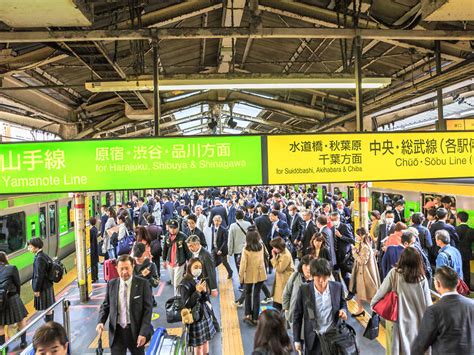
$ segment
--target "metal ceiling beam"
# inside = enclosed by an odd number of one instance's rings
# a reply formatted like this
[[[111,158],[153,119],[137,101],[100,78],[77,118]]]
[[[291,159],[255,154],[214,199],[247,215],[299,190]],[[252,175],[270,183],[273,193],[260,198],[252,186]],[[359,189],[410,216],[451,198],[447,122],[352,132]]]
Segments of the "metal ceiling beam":
[[[264,5],[259,5],[260,10],[300,20],[320,26],[338,29],[337,20],[337,13],[332,10],[311,5],[292,1],[260,1]],[[372,38],[361,36],[362,39],[376,39],[397,46],[405,48],[413,48],[422,53],[434,53],[434,49],[424,47],[418,44],[406,43],[392,40],[425,40],[422,38],[404,38],[400,37],[396,38],[385,37],[381,38]],[[383,31],[393,31],[385,28],[381,29],[381,24],[365,19],[361,19],[359,24],[369,29],[379,29]],[[460,60],[461,58],[450,54],[444,53],[443,58],[451,60]],[[347,17],[347,26],[352,27],[352,17]],[[424,32],[425,30],[418,26],[416,30],[409,30],[407,31]]]
[[[268,127],[277,128],[282,131],[293,132],[297,131],[298,132],[305,132],[305,129],[301,128],[291,125],[277,122],[273,121],[265,120],[264,119],[236,113],[232,113],[232,117],[236,119],[242,120],[266,126]],[[222,112],[230,117],[230,112],[226,111]]]
[[[408,98],[412,99],[417,96],[421,96],[429,90],[433,91],[434,88],[445,87],[451,84],[455,80],[462,80],[467,77],[474,75],[474,60],[469,60],[464,64],[450,70],[446,71],[439,75],[434,76],[423,81],[412,87],[392,93],[388,96],[381,99],[376,99],[366,103],[364,107],[364,115],[375,110],[379,110],[392,105],[399,103]],[[322,125],[318,125],[313,127],[312,131],[323,131],[332,127],[342,124],[355,118],[355,111],[347,114]]]
[[[351,39],[359,35],[363,39],[374,39],[395,44],[401,47],[419,49],[417,45],[396,42],[392,40],[416,40],[425,41],[442,40],[449,41],[456,40],[463,41],[474,40],[474,31],[470,30],[406,30],[372,29],[322,28],[261,28],[253,29],[241,27],[209,28],[177,28],[155,29],[121,30],[86,30],[64,31],[18,31],[0,32],[0,43],[71,42],[94,41],[118,41],[151,40],[155,39],[162,40],[202,39],[207,38],[215,39],[234,38],[248,38],[261,39],[268,38],[297,39],[304,38]],[[423,51],[432,53],[432,49],[422,48]],[[446,53],[442,53],[445,58]],[[454,56],[450,58],[459,58]]]

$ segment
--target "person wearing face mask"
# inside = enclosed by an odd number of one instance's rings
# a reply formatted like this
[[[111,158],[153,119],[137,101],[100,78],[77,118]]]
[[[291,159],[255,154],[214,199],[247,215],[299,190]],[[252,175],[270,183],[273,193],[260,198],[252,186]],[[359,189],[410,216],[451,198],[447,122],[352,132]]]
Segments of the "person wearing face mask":
[[[349,224],[343,223],[341,220],[341,215],[337,212],[331,213],[332,229],[334,239],[336,255],[337,267],[341,271],[342,277],[348,287],[350,279],[350,274],[352,271],[353,264],[353,260],[351,250],[351,246],[355,244],[354,236],[351,228]]]
[[[302,285],[312,280],[310,269],[310,263],[314,258],[310,255],[304,255],[299,263],[296,271],[294,272],[289,279],[283,291],[282,307],[285,314],[285,318],[289,324],[289,328],[292,329],[293,327],[293,318],[294,310],[298,293],[301,286]],[[301,333],[302,339],[304,339],[304,335],[305,334]]]
[[[336,204],[336,212],[340,215],[340,219],[342,223],[351,224],[352,220],[351,219],[351,213],[348,207],[345,207],[344,202],[342,201],[337,201]]]
[[[178,288],[184,304],[185,308],[192,310],[193,316],[193,322],[187,326],[187,346],[194,348],[194,354],[203,355],[209,353],[208,342],[212,339],[216,332],[212,318],[212,314],[207,303],[209,302],[209,297],[206,279],[202,275],[203,269],[203,265],[199,258],[191,258],[188,263],[185,275]]]
[[[385,223],[380,224],[377,237],[376,246],[376,250],[375,254],[376,256],[380,274],[382,274],[382,260],[384,255],[383,244],[387,237],[394,232],[395,227],[394,220],[394,212],[391,210],[386,210],[384,219],[381,217],[382,220],[385,220]]]

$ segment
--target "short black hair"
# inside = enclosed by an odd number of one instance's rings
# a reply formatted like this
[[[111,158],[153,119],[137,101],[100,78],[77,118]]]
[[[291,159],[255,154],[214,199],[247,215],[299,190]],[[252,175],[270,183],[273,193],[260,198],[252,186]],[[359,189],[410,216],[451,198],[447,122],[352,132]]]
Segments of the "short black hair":
[[[125,262],[129,261],[132,265],[133,267],[135,264],[135,260],[128,254],[123,254],[125,255],[120,255],[117,260],[116,264],[118,267],[119,262]],[[138,244],[140,243],[135,243]]]
[[[279,211],[277,210],[272,210],[270,213],[275,216],[278,217],[279,217]]]
[[[303,272],[302,267],[305,265],[310,265],[311,261],[315,258],[312,255],[308,254],[302,257],[299,263],[297,268],[298,272],[302,273]]]
[[[139,197],[138,200],[142,202],[146,202],[145,201],[144,197]]]
[[[418,225],[424,223],[422,222],[426,219],[425,218],[422,212],[417,212],[413,214],[411,218],[413,223]]]
[[[414,236],[410,231],[406,231],[406,229],[402,234],[401,238],[402,244],[407,243],[411,243],[412,239]]]
[[[244,218],[244,212],[242,210],[238,210],[237,209],[236,214],[235,218],[240,220]]]
[[[273,210],[279,211],[280,209],[280,204],[278,202],[274,202],[276,203],[273,203],[272,208],[273,206]]]
[[[42,249],[44,244],[43,243],[42,239],[38,237],[33,237],[35,238],[31,238],[28,242],[28,245],[30,245],[36,248],[41,249]]]
[[[328,222],[326,216],[318,216],[316,221],[323,226],[326,226]]]
[[[97,219],[95,217],[91,217],[89,220],[90,225],[95,226],[97,222]]]
[[[191,213],[191,209],[187,206],[185,206],[182,208],[182,212],[183,211],[188,215],[192,214]]]
[[[394,205],[395,207],[400,206],[404,206],[405,204],[406,203],[402,200],[397,200],[399,201],[396,201]]]
[[[149,214],[146,219],[149,224],[151,224],[155,223],[155,217],[151,214]]]
[[[468,221],[469,217],[468,213],[464,211],[461,211],[457,213],[457,217],[462,223],[466,223]]]
[[[196,223],[197,223],[197,216],[194,214],[190,214],[187,216],[187,220],[190,221],[190,220]]]
[[[394,215],[394,211],[392,210],[389,210],[385,211],[385,217],[387,214],[391,214]]]
[[[459,277],[456,271],[450,267],[448,266],[442,266],[437,268],[436,269],[434,277],[440,282],[440,283],[442,287],[451,290],[455,290],[457,286]]]
[[[436,211],[436,217],[439,219],[443,219],[448,215],[448,211],[444,208],[438,208]]]
[[[33,346],[35,350],[39,347],[51,345],[57,341],[63,346],[64,346],[68,343],[66,331],[62,325],[56,322],[51,321],[44,324],[39,328],[35,332],[33,339]]]
[[[451,204],[453,202],[451,198],[452,197],[447,196],[443,196],[441,199],[441,203],[447,203]]]
[[[264,214],[268,213],[268,207],[266,205],[262,205],[261,208],[262,213]]]
[[[139,257],[143,256],[144,253],[146,248],[144,244],[142,243],[135,243],[135,245],[133,247],[133,253],[135,257]]]
[[[325,276],[330,277],[332,273],[332,269],[327,259],[321,258],[319,259],[313,259],[310,263],[310,270],[311,276],[315,277],[316,276]]]

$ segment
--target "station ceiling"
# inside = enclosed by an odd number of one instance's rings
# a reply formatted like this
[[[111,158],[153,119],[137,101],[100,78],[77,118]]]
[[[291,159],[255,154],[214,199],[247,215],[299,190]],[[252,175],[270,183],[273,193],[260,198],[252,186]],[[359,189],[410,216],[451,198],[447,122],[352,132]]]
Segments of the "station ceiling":
[[[339,29],[357,29],[382,30],[369,33],[362,42],[362,70],[365,77],[391,77],[391,83],[387,88],[363,91],[365,129],[370,130],[432,109],[436,88],[443,88],[444,99],[451,103],[474,96],[474,19],[469,11],[469,3],[461,0],[437,1],[437,7],[430,1],[401,0],[345,0],[281,1],[251,0],[199,1],[129,0],[60,0],[22,0],[20,7],[15,1],[1,1],[0,9],[0,119],[51,132],[67,139],[92,137],[149,136],[153,125],[153,101],[151,92],[90,92],[83,86],[86,82],[124,80],[153,77],[153,43],[157,44],[160,78],[202,78],[209,74],[233,78],[263,75],[274,78],[316,76],[331,78],[354,76],[353,40]],[[353,131],[355,126],[355,90],[292,89],[278,90],[250,90],[204,90],[189,92],[177,91],[161,92],[161,135],[178,135],[193,132],[208,133],[207,119],[218,116],[226,127],[231,116],[240,122],[234,132],[265,133],[323,131]],[[160,37],[160,31],[154,39],[124,40],[122,36],[128,30],[145,30],[173,30],[180,38]],[[436,75],[434,40],[440,33],[442,74]],[[324,38],[312,34],[311,29],[331,29],[335,32]],[[256,115],[240,113],[233,107],[247,107]],[[178,113],[192,107],[201,107],[188,116]],[[464,13],[452,10],[453,2],[466,8]],[[277,36],[285,30],[302,36]],[[106,30],[110,36],[98,36],[98,30]],[[405,102],[399,111],[390,109]],[[87,35],[90,40],[72,40]],[[397,37],[398,30],[410,30]],[[24,90],[33,86],[43,87],[35,90]],[[252,36],[242,35],[247,28]]]

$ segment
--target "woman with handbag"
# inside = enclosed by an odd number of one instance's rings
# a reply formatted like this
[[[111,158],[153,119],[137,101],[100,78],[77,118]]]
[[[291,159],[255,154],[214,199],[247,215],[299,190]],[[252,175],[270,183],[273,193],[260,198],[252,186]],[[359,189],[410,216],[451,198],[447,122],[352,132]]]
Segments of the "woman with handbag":
[[[203,266],[199,258],[191,258],[188,263],[185,276],[178,287],[178,291],[184,304],[184,307],[181,313],[183,317],[183,323],[187,325],[187,345],[193,348],[194,355],[205,355],[209,353],[208,343],[216,333],[215,328],[213,324],[211,312],[207,304],[209,301],[209,296],[205,279],[201,279]]]
[[[116,213],[113,207],[109,207],[106,212],[108,218],[104,228],[104,236],[102,250],[103,252],[108,254],[108,259],[112,259],[116,258],[114,241],[115,237],[114,234],[118,234],[118,230],[116,222]]]
[[[432,303],[429,286],[425,276],[422,258],[418,251],[411,247],[407,247],[403,252],[397,264],[388,273],[381,286],[371,301],[371,307],[380,315],[384,314],[387,320],[386,324],[387,342],[387,354],[392,354],[396,355],[400,354],[409,355],[412,344],[417,335],[420,324],[425,311]],[[391,314],[388,318],[386,314]]]
[[[364,316],[365,312],[362,302],[365,301],[369,303],[374,296],[377,290],[380,286],[380,278],[373,250],[371,237],[367,232],[365,228],[359,228],[356,232],[356,239],[358,246],[352,246],[352,253],[355,261],[352,272],[352,276],[349,285],[349,290],[351,293],[356,295],[355,300],[358,306],[358,310],[351,315],[354,317]]]
[[[289,279],[295,270],[293,261],[292,256],[289,250],[287,249],[285,241],[281,237],[277,237],[271,240],[270,244],[272,248],[272,257],[271,261],[272,265],[276,272],[275,275],[275,279],[273,287],[273,307],[281,311],[282,309],[283,291]]]

